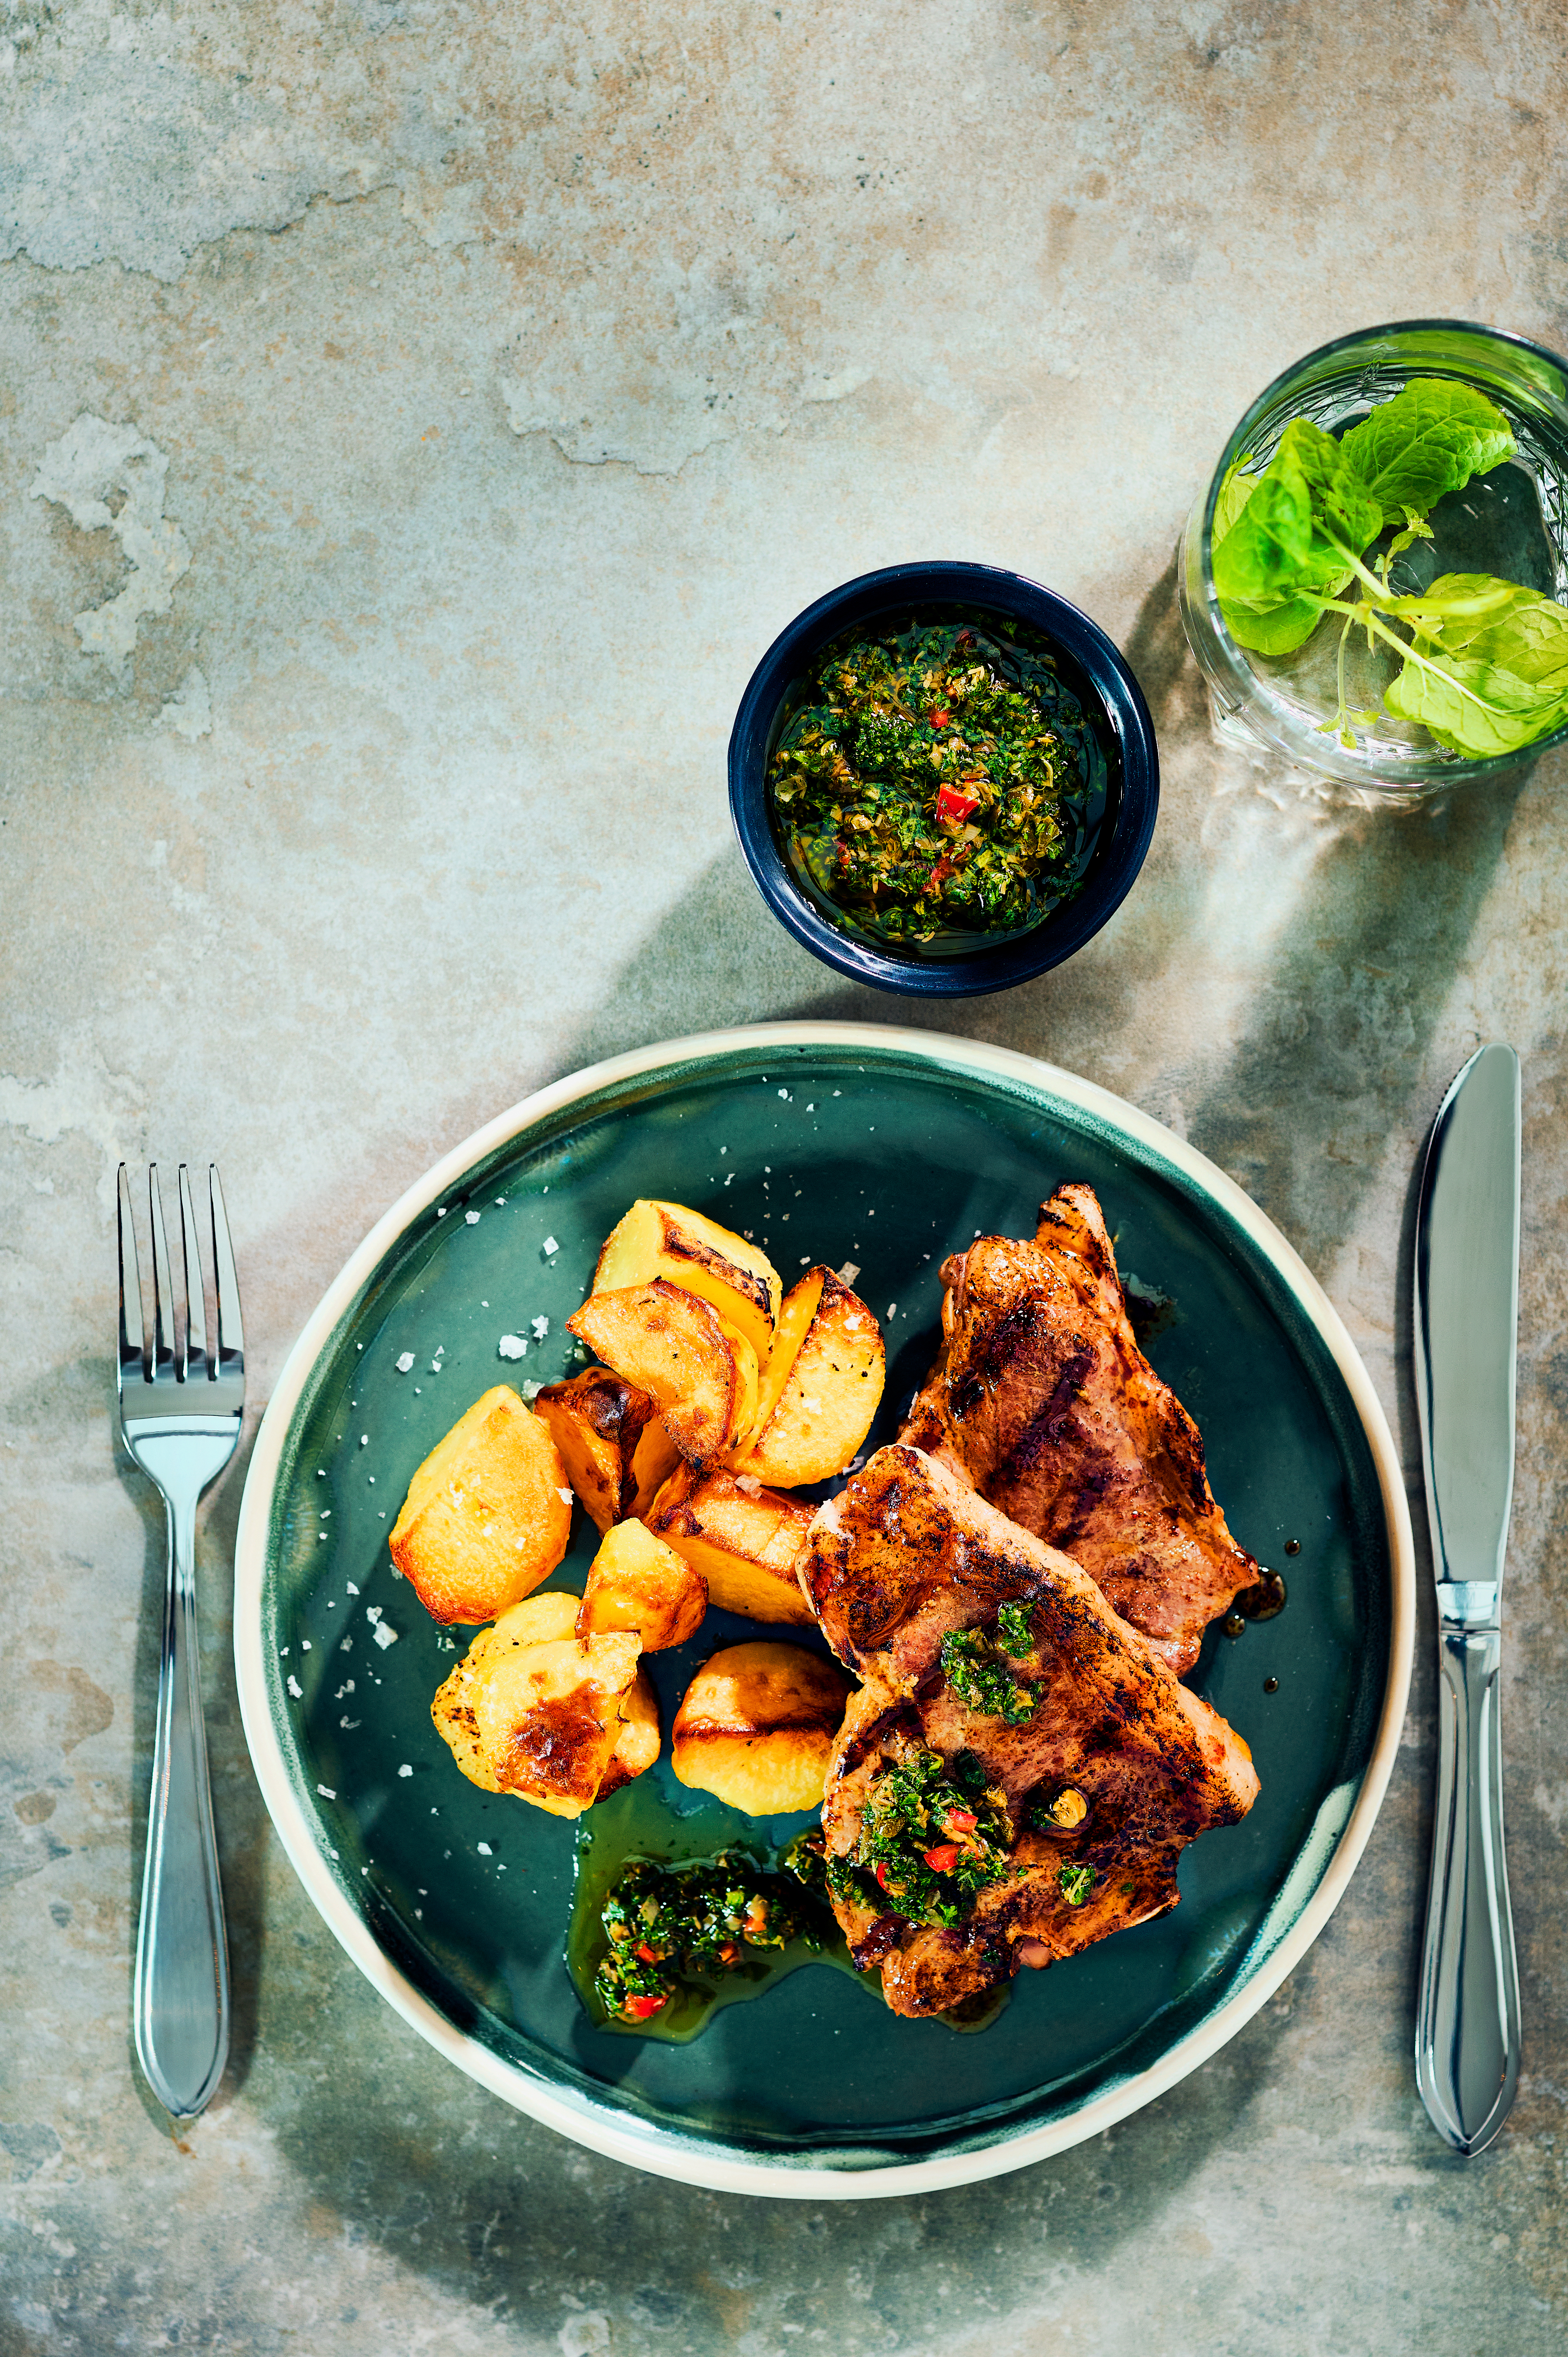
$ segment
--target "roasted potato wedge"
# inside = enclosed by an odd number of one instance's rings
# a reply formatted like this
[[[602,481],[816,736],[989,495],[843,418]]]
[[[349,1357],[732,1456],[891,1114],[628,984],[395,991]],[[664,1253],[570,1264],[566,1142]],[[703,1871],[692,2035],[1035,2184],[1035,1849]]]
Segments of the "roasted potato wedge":
[[[660,1277],[707,1301],[731,1328],[746,1338],[760,1361],[767,1356],[781,1299],[782,1282],[765,1254],[756,1245],[696,1211],[676,1203],[643,1199],[634,1203],[604,1243],[595,1273],[594,1292],[637,1287]]]
[[[590,1569],[575,1626],[581,1639],[603,1631],[636,1631],[646,1652],[679,1645],[695,1633],[707,1611],[707,1587],[703,1575],[638,1520],[618,1522],[606,1535]]]
[[[478,1630],[467,1652],[437,1692],[432,1706],[432,1718],[465,1776],[478,1786],[495,1792],[503,1789],[495,1777],[478,1731],[473,1707],[474,1692],[490,1666],[507,1652],[574,1635],[580,1598],[562,1591],[549,1591],[529,1597],[502,1614],[494,1626]]]
[[[572,1492],[550,1429],[510,1387],[499,1384],[480,1396],[417,1469],[389,1538],[392,1556],[434,1619],[442,1624],[489,1622],[540,1585],[560,1565],[570,1539]]]
[[[687,1466],[674,1474],[660,1493],[647,1517],[650,1530],[673,1548],[706,1579],[710,1600],[722,1608],[767,1622],[812,1626],[812,1615],[793,1576],[793,1562],[813,1518],[812,1507],[720,1469],[701,1476]]]
[[[565,1593],[527,1598],[478,1636],[433,1700],[432,1717],[463,1773],[485,1790],[511,1792],[553,1813],[575,1817],[594,1802],[608,1780],[611,1789],[642,1770],[658,1754],[657,1706],[645,1679],[639,1686],[640,1641],[633,1631],[596,1634],[579,1643],[574,1632],[581,1598]]]
[[[817,1266],[797,1284],[783,1303],[772,1351],[763,1372],[755,1423],[735,1446],[728,1460],[736,1469],[787,1488],[820,1481],[845,1469],[866,1437],[883,1394],[886,1367],[885,1345],[877,1322],[866,1305],[830,1269]]]
[[[535,1413],[549,1426],[571,1486],[602,1534],[634,1511],[639,1484],[633,1467],[646,1431],[657,1421],[658,1410],[652,1397],[605,1367],[590,1367],[572,1379],[542,1387],[534,1402]]]
[[[657,1415],[645,1428],[630,1465],[636,1491],[629,1512],[633,1517],[643,1518],[661,1486],[684,1460],[681,1452],[670,1436],[662,1418]]]
[[[725,1325],[709,1303],[660,1277],[645,1285],[593,1293],[567,1324],[618,1375],[651,1394],[660,1411],[666,1431],[683,1457],[699,1465],[711,1461],[749,1427],[757,1405],[757,1361],[750,1342]]]
[[[660,1738],[657,1696],[647,1670],[639,1666],[635,1678],[621,1701],[622,1728],[595,1800],[600,1802],[653,1765],[660,1754]]]
[[[795,1645],[753,1641],[719,1652],[697,1673],[682,1701],[673,1727],[671,1763],[676,1779],[754,1817],[820,1806],[833,1741],[852,1688],[840,1667]]]

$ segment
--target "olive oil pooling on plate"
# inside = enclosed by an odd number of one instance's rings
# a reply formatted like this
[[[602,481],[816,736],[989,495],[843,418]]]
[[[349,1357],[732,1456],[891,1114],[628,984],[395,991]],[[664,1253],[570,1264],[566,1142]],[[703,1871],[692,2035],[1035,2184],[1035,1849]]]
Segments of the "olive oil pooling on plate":
[[[1009,936],[1035,927],[1082,886],[1106,813],[1111,773],[1102,744],[1045,636],[1001,617],[949,613],[868,625],[840,637],[820,655],[774,747],[768,770],[771,813],[794,878],[848,928],[909,955],[938,958],[972,952],[977,935]]]

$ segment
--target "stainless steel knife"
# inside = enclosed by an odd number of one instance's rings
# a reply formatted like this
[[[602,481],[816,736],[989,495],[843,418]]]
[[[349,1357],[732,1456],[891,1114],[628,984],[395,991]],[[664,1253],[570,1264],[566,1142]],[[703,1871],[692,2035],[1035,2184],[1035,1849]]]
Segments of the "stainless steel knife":
[[[1437,2131],[1459,2153],[1474,2156],[1494,2142],[1514,2101],[1520,2055],[1519,1989],[1503,1843],[1499,1713],[1500,1598],[1513,1484],[1520,1168],[1520,1059],[1509,1045],[1484,1046],[1462,1069],[1438,1111],[1425,1160],[1415,1234],[1413,1301],[1415,1383],[1439,1619],[1439,1759],[1431,1880],[1426,1918],[1415,2048],[1418,2088]]]

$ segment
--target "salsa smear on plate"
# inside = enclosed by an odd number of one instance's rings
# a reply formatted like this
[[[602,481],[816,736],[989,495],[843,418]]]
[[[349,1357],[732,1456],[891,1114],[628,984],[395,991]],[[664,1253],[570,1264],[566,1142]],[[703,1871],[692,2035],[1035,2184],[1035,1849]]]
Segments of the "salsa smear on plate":
[[[1097,836],[1105,802],[1106,763],[1080,704],[1060,676],[1047,640],[1021,627],[993,618],[875,626],[843,636],[822,654],[772,753],[768,772],[771,804],[795,873],[857,929],[898,947],[928,953],[973,949],[975,934],[1011,934],[1037,923],[1078,888]]]

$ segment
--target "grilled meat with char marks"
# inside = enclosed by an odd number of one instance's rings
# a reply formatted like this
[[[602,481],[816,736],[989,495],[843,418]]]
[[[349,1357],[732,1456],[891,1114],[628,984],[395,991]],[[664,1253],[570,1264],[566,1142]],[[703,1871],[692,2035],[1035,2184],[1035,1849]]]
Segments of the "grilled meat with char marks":
[[[796,1572],[831,1647],[864,1681],[835,1742],[823,1810],[827,1878],[837,1918],[862,1968],[880,1962],[887,2005],[909,2017],[940,2012],[1012,1975],[1020,1963],[1063,1957],[1177,1904],[1176,1861],[1187,1841],[1246,1814],[1259,1788],[1246,1745],[1111,1608],[1098,1585],[1070,1559],[1013,1524],[942,1463],[900,1443],[882,1449],[812,1523]]]
[[[1034,1241],[985,1236],[943,1264],[943,1350],[899,1437],[947,1463],[1016,1523],[1072,1556],[1098,1583],[1119,1614],[1146,1637],[1180,1674],[1197,1660],[1206,1625],[1262,1576],[1256,1561],[1235,1543],[1208,1481],[1202,1440],[1193,1421],[1137,1347],[1101,1206],[1088,1185],[1064,1185],[1044,1204]]]

